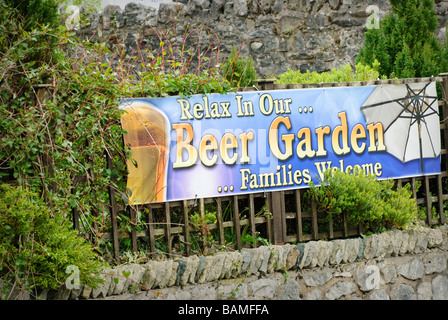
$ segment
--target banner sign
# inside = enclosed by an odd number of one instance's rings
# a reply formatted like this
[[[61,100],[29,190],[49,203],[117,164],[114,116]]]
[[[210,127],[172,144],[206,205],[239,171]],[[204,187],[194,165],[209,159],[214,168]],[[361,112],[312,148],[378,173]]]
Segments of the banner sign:
[[[129,172],[127,185],[131,204],[158,202],[303,188],[312,181],[317,185],[325,170],[335,168],[349,173],[358,170],[374,175],[379,179],[410,177],[440,173],[440,152],[441,146],[437,96],[434,82],[397,85],[386,85],[355,87],[343,87],[245,92],[222,94],[195,95],[190,97],[180,97],[125,99],[119,107],[125,110],[122,116],[122,126],[127,132],[124,136],[124,142],[131,147],[133,156],[127,163]]]

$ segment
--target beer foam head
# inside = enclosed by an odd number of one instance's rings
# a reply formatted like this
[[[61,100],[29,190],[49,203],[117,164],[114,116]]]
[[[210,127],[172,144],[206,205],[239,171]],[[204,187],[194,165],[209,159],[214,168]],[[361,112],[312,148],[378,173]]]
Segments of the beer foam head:
[[[166,115],[159,109],[151,104],[137,100],[120,106],[126,111],[121,115],[121,120],[123,129],[127,130],[128,141],[131,145],[133,147],[147,146],[154,145],[167,147],[169,143],[169,121]]]

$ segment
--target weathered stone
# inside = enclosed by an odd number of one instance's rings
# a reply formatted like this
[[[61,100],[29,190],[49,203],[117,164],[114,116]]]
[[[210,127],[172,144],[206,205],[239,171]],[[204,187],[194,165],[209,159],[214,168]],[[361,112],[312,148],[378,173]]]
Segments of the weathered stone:
[[[304,243],[300,243],[298,244],[297,245],[297,249],[299,252],[299,254],[297,258],[297,262],[295,267],[298,268],[302,268],[299,266],[301,266],[305,250],[305,245]]]
[[[275,245],[270,247],[271,253],[267,267],[267,271],[270,272],[281,270],[285,270],[286,268],[286,261],[288,253],[290,249],[290,245],[284,246]]]
[[[423,277],[424,271],[423,265],[422,261],[421,261],[417,259],[414,259],[409,262],[402,264],[398,266],[398,273],[404,277],[411,280],[421,279]]]
[[[304,256],[302,261],[303,263],[303,267],[307,267],[310,266],[311,263],[316,250],[315,247],[315,245],[316,241],[311,241],[307,243],[306,242]],[[306,256],[305,254],[306,252]]]
[[[357,282],[360,289],[360,290],[365,292],[380,288],[380,269],[375,265],[369,265],[359,271],[357,275]]]
[[[423,262],[425,269],[425,274],[430,274],[438,272],[442,272],[447,269],[447,256],[446,254],[440,255],[433,254],[424,258]]]
[[[227,253],[221,252],[216,254],[223,255],[222,264],[221,273],[219,277],[221,279],[229,279],[231,276],[232,263],[232,259],[229,253]]]
[[[153,286],[156,280],[156,270],[153,266],[155,261],[150,260],[144,265],[145,271],[142,277],[142,278],[141,282],[144,288],[149,289],[153,288]]]
[[[127,280],[123,274],[123,270],[125,272],[130,272],[126,270],[128,268],[127,265],[120,265],[115,269],[113,273],[117,276],[114,277],[113,285],[111,285],[110,289],[114,288],[113,289],[108,291],[110,295],[117,295],[123,293]]]
[[[428,238],[426,248],[434,238],[433,244],[439,249],[425,251],[417,255],[399,256],[404,242],[409,243],[404,235],[392,251],[390,246],[397,241],[397,232],[387,232],[387,236],[372,237],[367,244],[377,256],[370,261],[358,262],[358,258],[363,254],[364,239],[360,238],[328,241],[312,241],[296,245],[288,245],[265,246],[232,252],[220,252],[211,256],[199,257],[195,256],[179,258],[175,260],[150,261],[144,265],[134,264],[125,265],[103,270],[103,276],[109,283],[94,289],[84,285],[73,298],[70,290],[53,291],[46,295],[47,299],[135,299],[283,299],[300,299],[303,291],[304,299],[362,299],[381,300],[392,299],[396,300],[417,299],[421,300],[438,299],[448,299],[448,279],[446,273],[448,262],[448,253],[441,249],[443,242],[437,234],[416,229],[399,231],[410,239],[413,235],[418,246],[425,247],[424,240],[417,238],[424,234]],[[134,294],[130,293],[132,287],[141,282],[140,289],[160,288],[156,291],[138,291]],[[283,271],[306,265],[305,269],[283,273],[274,271]],[[197,291],[198,287],[205,289],[206,293]],[[247,270],[252,270],[253,275],[248,275]],[[244,274],[244,279],[234,279],[240,276]],[[244,262],[246,271],[241,271]],[[339,259],[339,266],[333,266]],[[443,238],[443,228],[439,234]]]
[[[310,271],[306,270],[305,272],[304,270],[302,275],[306,285],[310,287],[319,286],[321,286],[327,283],[332,277],[332,276],[331,272],[327,270],[319,271],[313,271],[315,270]]]
[[[256,274],[260,268],[264,260],[265,256],[265,252],[264,248],[260,247],[258,248],[252,248],[250,249],[244,248],[240,251],[244,258],[242,268],[243,272],[246,272],[248,276],[249,275]]]
[[[357,262],[361,261],[363,255],[364,249],[364,243],[362,238],[357,238],[358,244],[358,251],[357,256],[355,260]]]
[[[352,282],[346,281],[340,281],[342,282],[338,282],[331,287],[329,291],[325,294],[325,297],[329,300],[336,300],[344,296],[348,296],[353,293],[354,293],[356,289],[356,285]]]
[[[300,252],[297,247],[298,246],[293,246],[291,245],[289,252],[286,259],[286,268],[287,270],[295,268],[295,267],[297,263]]]
[[[231,267],[229,275],[232,277],[236,277],[241,274],[242,265],[243,261],[243,256],[239,253],[235,252],[233,252],[228,255],[230,255]]]
[[[397,281],[397,276],[398,276],[396,267],[394,265],[385,263],[381,263],[377,265],[380,267],[380,272],[382,276],[383,281],[387,284],[390,283],[395,283],[396,279]]]
[[[217,300],[217,293],[214,284],[210,284],[207,283],[203,284],[197,284],[193,286],[189,286],[188,291],[190,292],[190,296],[195,298],[193,299],[196,300]]]
[[[311,267],[317,266],[322,267],[328,265],[331,253],[332,252],[333,242],[329,241],[320,241],[316,242],[316,252],[311,263]]]
[[[367,260],[370,260],[376,257],[377,257],[377,252],[378,242],[376,241],[377,237],[377,235],[370,235],[365,237],[363,241],[364,247],[364,253],[363,258]]]
[[[85,285],[83,288],[80,296],[84,299],[89,299],[91,295],[93,289],[89,286]]]
[[[198,265],[196,269],[195,278],[194,282],[197,283],[199,283],[199,279],[202,277],[203,279],[203,273],[205,269],[206,259],[206,257],[202,256],[199,257]]]
[[[375,290],[370,294],[369,299],[372,300],[388,300],[390,299],[385,290],[383,289],[378,289],[380,290]]]
[[[124,286],[123,292],[124,290],[125,292],[129,290],[136,285],[140,284],[140,283],[145,271],[145,268],[139,264],[132,264],[128,266],[127,271],[128,272],[127,276],[127,280]]]
[[[417,285],[417,299],[420,300],[431,300],[432,298],[432,286],[430,282],[423,282]]]
[[[249,286],[251,288],[253,296],[257,299],[271,299],[275,296],[274,295],[276,292],[278,284],[274,279],[260,279],[251,283]]]
[[[351,263],[357,260],[359,251],[360,243],[358,239],[347,239],[346,242],[346,246],[345,250],[344,261],[347,263]]]
[[[414,253],[420,253],[425,252],[428,246],[429,241],[429,237],[427,236],[430,234],[422,230],[418,230],[417,233],[417,240],[415,246]]]
[[[242,17],[246,17],[248,14],[247,0],[233,0],[234,6],[234,12],[237,16]]]
[[[428,242],[427,247],[429,248],[433,248],[437,247],[442,244],[443,240],[443,238],[442,233],[440,229],[424,228],[423,228],[422,232],[427,234]]]
[[[155,280],[152,287],[164,288],[168,286],[172,286],[175,282],[177,277],[177,271],[178,263],[171,260],[164,261],[153,261],[152,267],[155,269]],[[146,272],[142,279],[146,276]]]
[[[159,288],[163,288],[174,285],[176,283],[177,275],[178,275],[177,270],[179,263],[172,260],[168,260],[164,261],[150,261],[144,265],[145,270],[141,278],[141,282],[144,288],[150,289],[158,287]]]
[[[399,255],[400,250],[402,246],[403,239],[402,235],[404,234],[399,230],[395,229],[393,230],[388,232],[391,241],[392,251],[390,255],[390,256],[394,256],[394,257]]]
[[[92,289],[92,298],[102,297],[106,297],[108,293],[112,280],[112,278],[110,274],[112,270],[112,268],[105,268],[101,273],[99,277],[100,279],[104,281],[104,283],[100,284],[99,284],[97,288]]]
[[[393,287],[390,293],[390,299],[393,300],[416,300],[417,298],[416,294],[414,290],[410,285],[404,284],[400,284],[399,286]]]
[[[433,299],[436,300],[448,300],[448,280],[446,276],[439,275],[432,280],[432,285]]]
[[[298,267],[301,269],[308,266],[311,261],[312,254],[314,249],[310,243],[310,242],[303,244],[303,247],[298,248],[304,253],[302,254],[300,260]]]
[[[439,229],[442,235],[442,242],[439,247],[442,250],[448,251],[448,225],[443,225],[445,226],[441,226]]]
[[[180,285],[180,282],[183,274],[184,274],[187,267],[187,263],[186,261],[181,259],[178,259],[174,261],[178,263],[178,265],[177,274],[175,284],[176,286]]]
[[[225,257],[225,255],[221,254],[214,254],[216,255],[206,257],[206,268],[204,274],[205,274],[204,281],[207,282],[211,282],[220,279],[222,272],[222,268],[224,263]]]
[[[320,289],[314,289],[312,290],[306,294],[305,299],[306,300],[322,300],[323,298],[322,293]]]
[[[393,246],[391,237],[389,233],[390,232],[384,232],[379,235],[381,237],[383,246],[382,245],[381,251],[378,255],[379,258],[386,258],[391,256],[393,252]]]
[[[218,293],[218,299],[227,300],[231,300],[235,299],[240,300],[244,300],[248,299],[248,286],[247,284],[243,282],[238,280],[239,281],[234,281],[222,283],[218,286],[216,290]]]
[[[400,232],[402,241],[401,242],[398,252],[399,255],[403,255],[407,253],[409,248],[409,233],[405,232]]]
[[[333,243],[332,252],[330,253],[329,262],[331,265],[335,265],[340,264],[344,256],[345,248],[345,240],[334,240]]]

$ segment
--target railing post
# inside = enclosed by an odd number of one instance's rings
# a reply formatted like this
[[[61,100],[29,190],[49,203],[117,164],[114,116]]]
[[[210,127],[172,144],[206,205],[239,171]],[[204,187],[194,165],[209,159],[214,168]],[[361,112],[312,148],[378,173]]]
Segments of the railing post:
[[[110,212],[111,226],[112,230],[111,231],[113,244],[114,258],[117,263],[120,263],[119,251],[119,240],[118,231],[117,218],[118,208],[115,199],[115,194],[112,187],[109,184],[108,188],[109,196]],[[106,158],[107,164],[108,169],[112,170],[112,164],[111,159],[106,151],[104,153]]]
[[[442,84],[442,99],[444,103],[443,104],[442,110],[443,114],[443,119],[442,121],[445,126],[444,130],[444,138],[445,144],[448,140],[448,73],[443,73],[439,75],[441,76],[443,80],[441,86]],[[446,160],[445,167],[447,171],[448,169],[448,156],[446,156],[445,162]],[[448,147],[445,145],[445,148],[448,149]]]
[[[448,150],[447,142],[448,144],[448,73],[441,73],[439,77],[442,77],[442,98],[443,102],[442,111],[443,115],[442,120],[443,125],[444,123],[444,128],[443,132],[445,144],[444,148]],[[444,214],[443,203],[440,198],[442,197],[443,193],[442,183],[441,179],[443,178],[439,177],[439,209],[440,223],[446,223],[446,218]],[[445,156],[445,170],[448,170],[448,153]]]
[[[273,225],[273,243],[276,245],[283,245],[286,241],[286,220],[284,200],[284,194],[281,190],[277,192],[271,192],[271,201],[273,220],[272,219]]]

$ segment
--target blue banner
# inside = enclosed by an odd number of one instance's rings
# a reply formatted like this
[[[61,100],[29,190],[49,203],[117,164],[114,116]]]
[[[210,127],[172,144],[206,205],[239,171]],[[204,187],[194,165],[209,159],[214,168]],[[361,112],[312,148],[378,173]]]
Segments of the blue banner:
[[[124,100],[120,107],[125,110],[122,116],[122,126],[127,132],[124,136],[125,144],[130,145],[134,157],[127,162],[129,171],[128,188],[131,204],[135,204],[221,196],[257,192],[267,192],[307,187],[311,180],[317,185],[325,170],[334,168],[347,172],[359,170],[382,179],[418,176],[440,173],[440,128],[435,83],[417,83],[406,85],[390,85],[281,90],[199,95],[188,97],[144,98]]]

